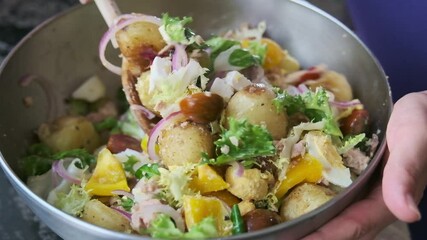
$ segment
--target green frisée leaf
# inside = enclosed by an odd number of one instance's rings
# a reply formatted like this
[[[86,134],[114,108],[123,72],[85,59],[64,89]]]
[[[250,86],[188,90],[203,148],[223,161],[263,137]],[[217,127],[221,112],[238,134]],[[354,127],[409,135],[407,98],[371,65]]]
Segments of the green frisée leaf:
[[[225,51],[230,48],[236,45],[239,45],[239,42],[237,41],[227,39],[220,37],[216,37],[209,39],[206,43],[211,49],[211,59],[214,60],[221,52]]]
[[[54,160],[48,157],[45,157],[37,155],[29,155],[31,156],[26,156],[22,158],[23,168],[24,174],[27,176],[34,176],[41,175],[45,173],[51,169],[52,164]]]
[[[146,178],[148,179],[154,176],[159,176],[160,174],[159,169],[159,165],[155,163],[153,164],[145,164],[138,169],[135,173],[135,176],[137,179]]]
[[[170,39],[168,39],[164,39],[168,42],[170,42],[168,40],[172,42],[184,44],[189,44],[193,41],[192,38],[194,35],[191,30],[187,29],[185,25],[192,22],[192,18],[190,17],[184,17],[181,19],[178,17],[172,17],[168,15],[170,14],[165,13],[162,17],[163,24],[164,28],[165,33],[166,32]]]
[[[83,169],[87,166],[90,166],[96,162],[96,160],[95,156],[89,153],[84,149],[72,149],[74,150],[69,150],[57,153],[52,156],[53,160],[57,160],[65,158],[76,158],[80,159],[80,162],[76,162],[76,167]]]
[[[265,58],[267,51],[267,45],[262,43],[259,41],[252,41],[249,43],[249,47],[248,49],[253,55],[258,57],[259,59],[259,63],[262,64],[264,63]]]
[[[197,224],[190,228],[188,232],[184,233],[177,228],[172,220],[168,215],[164,214],[158,214],[154,220],[151,223],[147,230],[153,238],[160,239],[203,239],[216,237],[219,235],[217,230],[215,218],[210,217],[205,218]]]
[[[231,54],[228,61],[231,65],[244,68],[261,63],[261,59],[257,55],[253,55],[252,53],[247,50],[243,49],[235,49]]]
[[[138,162],[138,159],[134,156],[129,156],[127,161],[123,163],[124,167],[124,169],[125,171],[130,173],[134,175],[135,175],[135,170],[133,169],[134,165]]]
[[[94,123],[94,125],[95,129],[99,132],[105,130],[110,130],[116,127],[118,123],[118,120],[116,118],[112,117],[108,117],[103,120],[97,123]]]
[[[95,156],[89,153],[84,149],[77,149],[69,150],[57,153],[54,154],[52,150],[44,144],[40,143],[36,143],[38,144],[31,145],[27,151],[27,155],[22,158],[23,165],[23,169],[26,176],[33,176],[40,175],[50,170],[53,162],[60,159],[67,158],[76,158],[80,159],[80,162],[76,162],[76,167],[83,169],[88,166],[96,162]]]
[[[142,130],[137,121],[130,110],[128,110],[123,117],[123,119],[119,122],[117,126],[119,134],[120,133],[124,133],[122,134],[128,135],[137,139],[142,139],[145,135],[144,131]]]
[[[147,230],[153,238],[160,239],[180,239],[183,237],[184,233],[179,230],[175,225],[171,218],[168,215],[164,214],[157,214],[156,218],[153,220]]]
[[[338,148],[338,152],[341,154],[343,154],[347,152],[351,149],[355,147],[360,143],[365,140],[366,136],[365,133],[362,133],[357,135],[351,136],[349,136],[343,139],[343,145]]]
[[[217,150],[222,153],[215,159],[208,159],[206,154],[202,159],[203,162],[215,165],[220,165],[229,163],[235,161],[249,159],[261,156],[270,156],[274,155],[276,150],[271,135],[266,128],[258,125],[250,124],[246,119],[238,120],[229,117],[229,130],[224,129],[219,138],[215,143]]]
[[[131,211],[131,209],[134,205],[135,204],[134,200],[125,196],[121,198],[121,202],[120,205],[127,211]]]
[[[201,239],[218,237],[219,235],[217,228],[215,219],[212,217],[206,217],[201,221],[197,224],[190,228],[188,232],[186,233],[185,233],[184,237],[188,239]]]
[[[228,63],[233,66],[243,68],[249,67],[253,65],[258,65],[263,63],[266,53],[266,45],[261,44],[260,42],[254,41],[250,42],[248,49],[240,47],[240,42],[233,40],[227,39],[220,37],[215,37],[206,41],[206,45],[211,48],[211,57],[212,63],[217,58],[219,54],[226,51],[235,46],[239,46],[234,49],[228,57]]]
[[[291,115],[295,113],[300,112],[307,116],[310,120],[314,122],[325,121],[324,132],[331,135],[336,136],[341,138],[343,136],[338,123],[334,118],[329,102],[329,98],[327,92],[322,88],[317,88],[315,92],[308,91],[300,95],[293,96],[284,91],[276,89],[276,97],[273,101],[278,111],[282,110],[284,107],[286,110],[288,115]]]
[[[71,189],[67,194],[62,192],[58,193],[58,198],[55,204],[58,208],[71,215],[76,216],[81,216],[82,213],[85,205],[91,198],[90,194],[86,191],[85,191],[83,187],[72,184]]]

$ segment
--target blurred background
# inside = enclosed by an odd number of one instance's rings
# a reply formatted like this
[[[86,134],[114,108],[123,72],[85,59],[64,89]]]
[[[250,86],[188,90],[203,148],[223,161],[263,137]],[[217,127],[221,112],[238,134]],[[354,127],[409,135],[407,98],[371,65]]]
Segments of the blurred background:
[[[0,0],[0,64],[13,47],[29,32],[37,25],[62,11],[79,4],[79,0]],[[37,217],[24,204],[17,195],[5,177],[2,171],[0,171],[0,189],[2,189],[2,194],[0,194],[0,239],[5,240],[40,240],[60,239],[46,226],[38,221]],[[351,20],[350,15],[344,0],[310,0],[311,3],[330,14],[349,27],[357,32]],[[413,239],[425,239],[426,230],[421,228],[427,226],[425,222],[421,222],[410,225]],[[394,95],[395,100],[405,93],[400,92]]]

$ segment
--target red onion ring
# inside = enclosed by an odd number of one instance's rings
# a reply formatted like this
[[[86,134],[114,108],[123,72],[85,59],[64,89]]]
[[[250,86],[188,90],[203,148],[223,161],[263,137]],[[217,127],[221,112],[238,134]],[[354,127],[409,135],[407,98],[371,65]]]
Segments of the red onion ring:
[[[295,96],[300,94],[300,92],[298,88],[292,85],[291,85],[286,88],[286,92],[292,96]]]
[[[147,146],[147,151],[149,156],[152,161],[157,162],[161,159],[159,157],[156,152],[156,148],[155,148],[157,140],[162,130],[167,127],[167,126],[185,118],[185,116],[182,112],[178,111],[171,114],[165,118],[164,118],[157,123],[150,132],[148,141]]]
[[[309,90],[305,84],[299,84],[297,88],[301,94],[303,94],[309,91]]]
[[[115,66],[105,58],[105,53],[107,46],[111,39],[115,39],[115,34],[120,30],[136,22],[147,22],[155,24],[160,26],[163,22],[158,18],[153,16],[149,16],[136,14],[124,14],[126,15],[119,16],[116,24],[115,24],[107,30],[102,37],[99,46],[99,56],[102,63],[106,68],[117,75],[121,75],[121,67]]]
[[[232,166],[236,168],[236,171],[235,169],[234,173],[237,177],[241,177],[242,176],[244,172],[244,168],[242,164],[240,162],[236,161],[235,161],[231,163]]]
[[[127,197],[133,200],[134,199],[134,195],[132,193],[122,190],[113,190],[112,193],[116,195],[126,196]]]
[[[59,161],[55,161],[52,166],[52,171],[56,173],[65,180],[72,183],[79,185],[81,184],[81,180],[69,174],[67,170],[65,168],[63,164],[63,160],[57,160]]]
[[[131,106],[130,104],[130,109],[133,111],[137,111],[141,112],[150,120],[155,118],[156,116],[155,114],[143,106],[141,105],[132,104]]]
[[[346,108],[358,106],[361,105],[359,106],[363,107],[363,105],[360,101],[359,99],[352,99],[354,100],[344,102],[332,101],[331,100],[330,104],[338,108]]]
[[[185,46],[184,46],[180,44],[174,44],[175,50],[172,56],[172,69],[175,71],[187,65],[188,63],[188,58],[187,54],[185,50]]]
[[[128,212],[117,207],[109,207],[114,210],[124,217],[128,220],[131,221],[131,218],[132,214]]]
[[[160,204],[151,204],[143,205],[139,211],[132,214],[132,222],[139,222],[141,218],[142,219],[145,225],[150,225],[149,224],[154,218],[156,213],[162,213],[167,215],[173,219],[177,228],[184,232],[185,230],[185,226],[184,221],[182,216],[178,211],[171,207],[171,206],[159,203]]]

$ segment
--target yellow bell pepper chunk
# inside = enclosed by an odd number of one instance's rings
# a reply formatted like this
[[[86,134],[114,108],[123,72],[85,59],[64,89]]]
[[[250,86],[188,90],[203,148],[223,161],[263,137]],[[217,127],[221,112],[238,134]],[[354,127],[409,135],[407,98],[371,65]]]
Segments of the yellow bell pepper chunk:
[[[265,59],[263,64],[263,68],[267,69],[271,69],[276,68],[281,66],[283,61],[284,61],[285,56],[283,50],[279,44],[272,40],[268,38],[262,38],[261,41],[262,44],[266,44],[267,45],[267,49]]]
[[[229,187],[229,184],[226,182],[224,180],[213,168],[206,164],[205,165],[201,165],[197,167],[197,175],[194,175],[189,183],[189,187],[194,190],[200,192],[201,194],[205,193],[218,191],[223,190]]]
[[[141,141],[141,149],[145,152],[147,153],[148,151],[148,140],[149,138],[147,134],[145,135],[144,136]]]
[[[271,39],[267,38],[263,38],[259,41],[267,47],[264,61],[263,66],[264,69],[269,70],[279,69],[285,73],[296,71],[300,68],[298,61],[294,58],[276,42]],[[241,46],[244,48],[249,48],[251,40],[246,39],[241,42]]]
[[[113,196],[112,190],[119,190],[130,191],[127,182],[125,172],[120,161],[114,157],[114,156],[107,148],[103,148],[98,155],[97,162],[96,166],[92,175],[86,185],[85,190],[91,191],[91,194],[101,196]]]
[[[183,198],[183,205],[185,220],[186,225],[189,230],[195,225],[207,217],[212,217],[216,220],[218,232],[222,232],[223,226],[225,225],[224,218],[226,213],[224,209],[223,203],[218,199],[213,197],[197,196],[193,196],[185,195]]]
[[[322,171],[323,167],[321,163],[316,159],[308,154],[306,154],[298,160],[297,164],[289,168],[286,174],[286,178],[282,181],[275,194],[277,198],[281,198],[293,187],[300,183],[305,182],[315,183],[321,180],[322,176]]]
[[[142,139],[140,144],[141,146],[141,150],[142,148],[143,152],[148,153],[148,143],[149,137],[146,133]],[[158,155],[159,152],[159,148],[158,144],[155,144],[155,150]]]

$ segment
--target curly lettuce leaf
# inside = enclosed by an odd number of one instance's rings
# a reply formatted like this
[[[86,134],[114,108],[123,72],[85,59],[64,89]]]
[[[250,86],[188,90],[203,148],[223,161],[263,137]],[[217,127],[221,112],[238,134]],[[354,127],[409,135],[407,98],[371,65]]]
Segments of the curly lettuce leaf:
[[[162,17],[163,24],[160,29],[160,31],[165,41],[169,44],[178,43],[188,45],[194,42],[194,37],[193,39],[194,34],[191,30],[185,27],[186,24],[191,23],[193,19],[190,17],[183,17],[182,19],[178,17],[173,17],[169,16],[166,12]]]
[[[276,150],[271,135],[265,127],[257,125],[251,124],[245,119],[237,120],[233,118],[229,118],[229,130],[224,129],[219,138],[215,143],[217,150],[222,153],[215,159],[208,159],[204,153],[203,158],[203,162],[215,165],[227,164],[234,161],[251,159],[260,156],[270,156],[274,155]]]
[[[54,152],[46,145],[41,143],[37,143],[30,146],[27,151],[25,156],[22,159],[23,166],[23,170],[26,176],[32,176],[41,175],[45,173],[51,169],[51,166],[54,160],[50,157]]]
[[[57,160],[65,158],[76,158],[80,159],[80,162],[75,162],[75,166],[81,169],[83,169],[88,166],[90,166],[96,162],[96,160],[95,156],[87,152],[87,150],[83,149],[73,149],[71,150],[63,151],[55,154],[51,157],[55,160]]]
[[[285,91],[280,90],[276,90],[276,97],[273,102],[278,110],[279,111],[284,108],[286,109],[288,115],[291,115],[295,113],[300,112],[307,116],[311,121],[316,122],[325,121],[324,132],[328,134],[342,138],[343,136],[338,124],[338,123],[335,119],[329,103],[329,98],[327,93],[325,89],[321,88],[317,88],[315,92],[309,91],[305,92],[304,94],[292,96]]]
[[[216,70],[237,70],[246,68],[255,65],[259,65],[263,63],[266,53],[266,46],[257,41],[251,41],[248,48],[242,48],[239,41],[232,40],[219,37],[215,37],[206,41],[206,45],[211,48],[211,52],[210,56],[211,60],[214,65]],[[222,66],[226,63],[231,66]],[[217,59],[221,58],[220,62],[219,64]]]
[[[231,40],[220,37],[214,37],[206,41],[206,45],[211,48],[211,54],[210,56],[213,61],[220,53],[225,51],[234,46],[241,44],[237,41]]]
[[[366,137],[365,133],[362,133],[357,135],[351,136],[349,136],[344,139],[343,138],[342,147],[341,145],[338,149],[339,154],[343,154],[347,152],[351,149],[353,149],[357,145],[362,142],[366,139]]]
[[[74,216],[81,216],[82,213],[85,205],[91,198],[90,194],[86,191],[85,192],[84,187],[83,187],[76,185],[72,185],[70,190],[67,194],[60,192],[57,196],[58,198],[55,203],[55,206],[67,213]]]
[[[158,168],[158,172],[160,173],[159,185],[163,186],[162,196],[170,205],[175,206],[182,206],[182,197],[185,195],[194,195],[194,193],[188,186],[190,180],[194,170],[195,165],[191,165],[187,166],[172,166],[168,169],[162,168]]]
[[[149,164],[145,164],[140,167],[135,173],[135,177],[138,179],[145,178],[149,179],[154,176],[159,176],[160,174],[159,169],[158,171],[159,165],[160,164],[155,163],[151,164],[151,163]]]
[[[151,223],[147,230],[151,237],[158,239],[202,239],[211,238],[219,236],[216,226],[215,218],[209,217],[205,218],[197,224],[192,227],[188,232],[183,233],[177,228],[172,220],[168,215],[164,214],[158,214],[154,220]]]
[[[137,121],[130,110],[128,109],[127,111],[121,119],[117,124],[118,132],[123,134],[128,135],[137,139],[140,140],[146,135],[144,131],[142,130]]]

